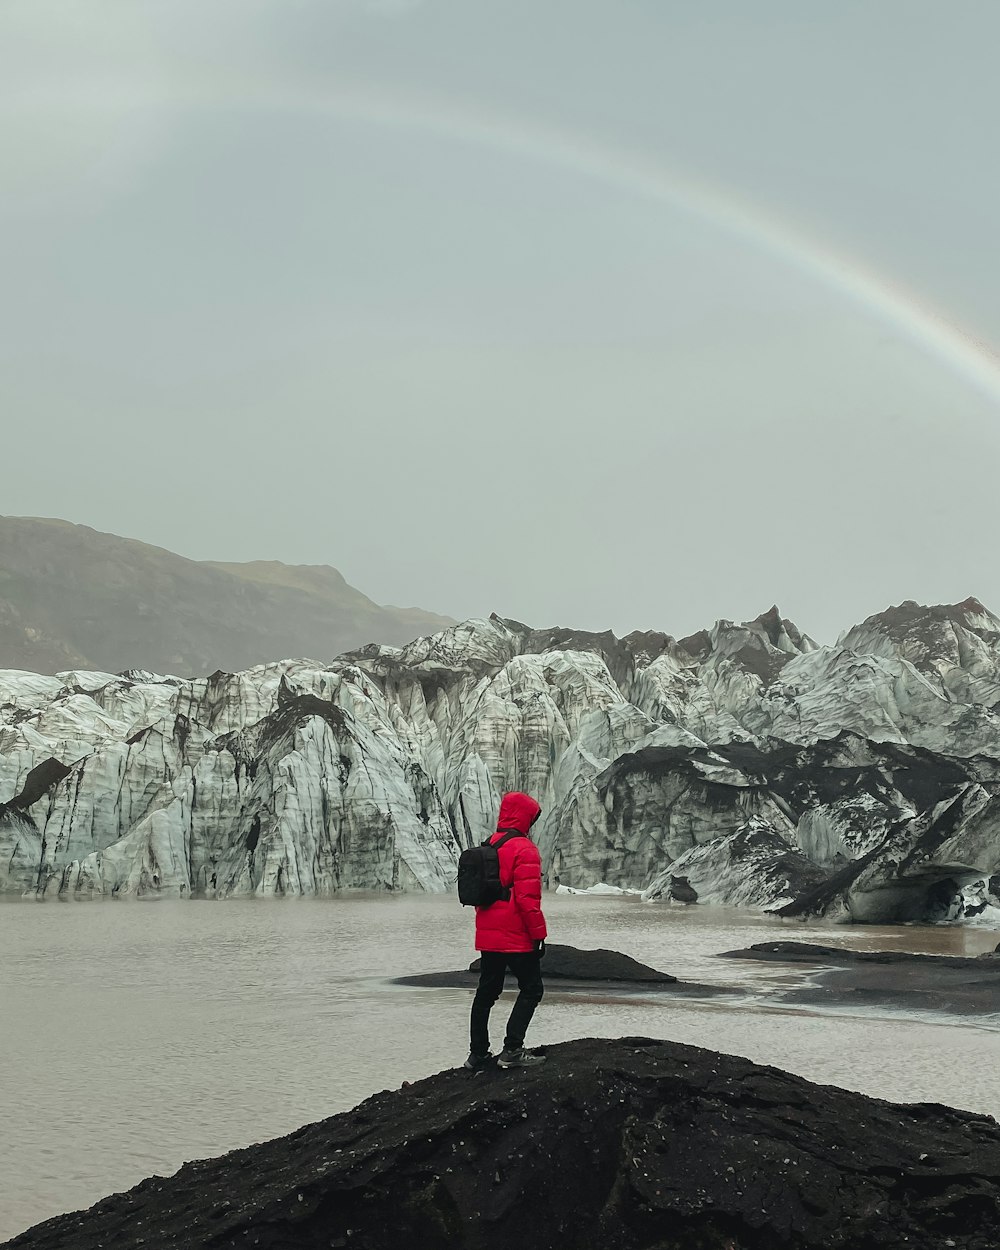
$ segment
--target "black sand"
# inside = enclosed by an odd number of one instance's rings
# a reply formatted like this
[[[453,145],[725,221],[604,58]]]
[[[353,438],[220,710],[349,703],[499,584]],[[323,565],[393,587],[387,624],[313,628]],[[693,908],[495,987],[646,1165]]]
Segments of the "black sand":
[[[951,1014],[989,1016],[1000,1013],[1000,956],[988,955],[975,958],[881,951],[869,952],[797,942],[760,943],[744,950],[725,952],[722,957],[811,966],[817,970],[809,985],[783,992],[783,1002],[833,1006],[894,1007]]]

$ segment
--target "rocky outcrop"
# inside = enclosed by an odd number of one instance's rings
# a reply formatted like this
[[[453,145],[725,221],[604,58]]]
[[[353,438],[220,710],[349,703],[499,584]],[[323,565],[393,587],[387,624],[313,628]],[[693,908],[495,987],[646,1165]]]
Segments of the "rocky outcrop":
[[[680,981],[671,974],[652,968],[620,952],[602,949],[591,950],[547,942],[542,968],[547,990],[556,989],[620,992],[624,990],[658,991],[666,989],[696,997],[711,997],[730,992],[726,987],[710,986]],[[476,959],[465,970],[409,975],[395,979],[394,984],[434,988],[473,987],[479,983],[480,960]],[[515,978],[508,972],[507,981],[509,987],[516,987]]]
[[[491,833],[501,793],[516,788],[536,794],[545,812],[536,830],[550,887],[644,889],[648,898],[735,904],[864,921],[976,918],[993,906],[990,879],[1000,875],[1000,727],[992,697],[994,669],[1000,673],[1000,622],[973,600],[947,609],[894,608],[849,632],[838,647],[819,647],[775,609],[742,626],[726,621],[690,638],[537,630],[495,617],[463,623],[400,648],[371,644],[327,664],[296,659],[192,680],[131,672],[0,673],[0,890],[44,895],[143,895],[322,894],[347,889],[448,889],[460,850]]]
[[[546,980],[553,977],[577,980],[587,980],[637,984],[674,984],[678,979],[670,974],[652,968],[620,952],[605,949],[583,950],[574,947],[547,942],[544,969]],[[470,966],[470,972],[479,972],[480,960],[476,958]]]
[[[825,1086],[732,1056],[650,1039],[625,1038],[614,1041],[577,1041],[550,1048],[547,1063],[531,1071],[445,1072],[274,1141],[185,1166],[172,1178],[155,1177],[84,1212],[58,1217],[12,1240],[9,1250],[134,1250],[155,1245],[160,1250],[235,1250],[252,1244],[266,1250],[361,1246],[371,1250],[416,1246],[432,1250],[490,1250],[516,1243],[525,1250],[621,1248],[625,1250],[819,1250],[907,1246],[915,1250],[992,1250],[1000,1214],[1000,1129],[993,1120],[929,1104],[895,1105]]]

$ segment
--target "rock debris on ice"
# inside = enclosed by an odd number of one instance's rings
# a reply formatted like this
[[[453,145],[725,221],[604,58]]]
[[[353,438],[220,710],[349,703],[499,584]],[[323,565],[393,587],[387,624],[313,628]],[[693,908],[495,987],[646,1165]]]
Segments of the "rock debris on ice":
[[[971,599],[954,607],[894,607],[847,632],[835,647],[820,647],[773,609],[749,624],[724,621],[690,638],[533,629],[497,618],[469,621],[400,648],[372,644],[325,666],[296,659],[192,680],[133,670],[124,674],[0,672],[0,890],[40,896],[200,896],[329,894],[346,889],[443,891],[451,887],[460,850],[491,833],[499,799],[506,789],[528,790],[544,804],[538,835],[549,886],[646,892],[647,899],[729,903],[861,920],[982,918],[1000,905],[1000,718],[1000,621]]]

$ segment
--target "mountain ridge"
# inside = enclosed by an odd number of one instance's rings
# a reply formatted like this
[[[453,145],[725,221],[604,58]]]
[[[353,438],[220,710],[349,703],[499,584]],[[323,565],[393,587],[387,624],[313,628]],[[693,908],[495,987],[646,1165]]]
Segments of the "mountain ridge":
[[[0,516],[0,667],[46,673],[82,668],[118,673],[132,668],[194,677],[220,669],[235,672],[290,654],[324,660],[372,640],[397,645],[454,623],[451,618],[419,609],[380,606],[349,584],[339,571],[327,565],[287,565],[277,561],[224,562],[192,560],[163,548],[57,519]]]

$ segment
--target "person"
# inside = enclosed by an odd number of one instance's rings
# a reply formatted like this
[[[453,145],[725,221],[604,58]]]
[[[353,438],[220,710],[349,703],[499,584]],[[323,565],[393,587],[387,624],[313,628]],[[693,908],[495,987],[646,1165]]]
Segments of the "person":
[[[503,795],[496,830],[489,842],[496,844],[513,832],[497,849],[501,884],[510,890],[510,897],[476,909],[475,947],[481,956],[480,980],[472,1006],[470,1028],[470,1053],[464,1067],[474,1070],[493,1062],[489,1036],[489,1014],[503,991],[507,968],[516,976],[519,992],[507,1023],[503,1049],[497,1060],[498,1067],[530,1067],[544,1061],[544,1057],[524,1050],[525,1033],[543,993],[541,966],[547,929],[541,906],[541,857],[529,831],[541,815],[541,807],[531,796],[516,791]]]

